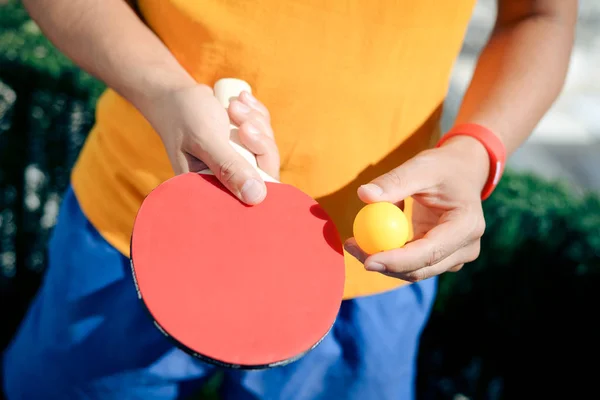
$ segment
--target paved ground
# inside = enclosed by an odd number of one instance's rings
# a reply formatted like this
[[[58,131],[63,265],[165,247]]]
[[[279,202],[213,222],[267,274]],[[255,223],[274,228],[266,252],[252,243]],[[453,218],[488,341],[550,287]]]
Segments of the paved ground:
[[[563,178],[582,188],[600,190],[600,0],[580,0],[580,12],[576,43],[566,84],[561,95],[549,112],[537,127],[528,141],[514,154],[509,163],[512,168],[533,171],[549,178]],[[471,76],[476,57],[486,40],[495,16],[495,0],[479,0],[467,34],[467,38],[460,57],[456,64],[452,82],[444,121],[446,126],[450,124],[455,114],[463,92]]]

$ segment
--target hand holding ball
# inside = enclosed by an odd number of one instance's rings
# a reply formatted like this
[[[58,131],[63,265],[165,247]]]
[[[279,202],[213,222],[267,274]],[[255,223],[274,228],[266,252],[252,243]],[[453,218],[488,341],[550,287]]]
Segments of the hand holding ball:
[[[409,230],[407,218],[404,213],[399,207],[392,203],[386,202],[378,202],[369,204],[362,208],[356,216],[354,222],[353,227],[354,237],[359,247],[367,254],[373,254],[402,247],[408,239]]]

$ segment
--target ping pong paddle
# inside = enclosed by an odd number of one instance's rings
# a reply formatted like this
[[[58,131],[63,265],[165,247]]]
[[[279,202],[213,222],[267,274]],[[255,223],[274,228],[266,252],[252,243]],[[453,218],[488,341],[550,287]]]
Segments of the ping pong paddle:
[[[337,230],[331,219],[315,200],[295,187],[279,182],[258,168],[254,155],[232,140],[232,145],[259,171],[267,186],[267,197],[259,205],[248,206],[231,194],[209,170],[181,174],[162,183],[145,198],[136,216],[131,241],[131,266],[138,295],[157,327],[179,347],[190,354],[214,365],[243,369],[268,368],[287,364],[298,359],[318,345],[331,329],[341,305],[345,276],[345,268],[342,243]],[[234,79],[222,79],[215,84],[215,95],[227,109],[230,98],[237,97],[242,90],[251,90],[245,82]],[[236,130],[232,124],[232,138]]]

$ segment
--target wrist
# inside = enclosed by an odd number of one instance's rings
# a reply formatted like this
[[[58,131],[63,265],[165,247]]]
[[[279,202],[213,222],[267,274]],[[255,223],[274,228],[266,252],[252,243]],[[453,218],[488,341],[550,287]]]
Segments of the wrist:
[[[139,77],[139,81],[126,92],[125,96],[143,115],[154,114],[154,109],[157,103],[172,96],[176,92],[196,86],[204,86],[197,83],[180,65],[168,67],[166,66],[158,67],[154,66],[149,68],[136,71]],[[212,90],[206,85],[207,94],[211,94]]]
[[[484,200],[488,198],[494,190],[502,175],[505,165],[507,155],[505,146],[500,138],[484,126],[474,123],[466,123],[455,126],[438,141],[436,147],[441,147],[454,146],[455,151],[460,151],[459,156],[470,164],[472,173],[464,172],[468,176],[472,177],[475,184],[479,186],[484,170],[487,176],[483,185],[481,193],[481,199]],[[483,148],[487,154],[487,162],[482,156],[482,152],[481,148]],[[469,167],[464,170],[469,172]]]
[[[473,182],[478,192],[482,191],[488,179],[490,168],[490,161],[488,153],[485,147],[477,140],[469,136],[455,136],[444,142],[441,147],[453,153],[453,155],[467,164],[463,172],[469,180]]]

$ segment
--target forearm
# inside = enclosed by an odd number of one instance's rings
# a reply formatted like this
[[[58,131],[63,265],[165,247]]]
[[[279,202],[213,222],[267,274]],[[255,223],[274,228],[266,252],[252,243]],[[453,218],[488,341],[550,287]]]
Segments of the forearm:
[[[166,47],[140,19],[124,0],[23,0],[25,7],[44,33],[55,46],[80,67],[104,82],[128,100],[138,108],[143,108],[145,103],[167,90],[171,90],[192,85],[194,81],[181,66]]]
[[[576,1],[560,0],[565,2],[551,12],[547,10],[535,9],[535,1],[529,10],[526,5],[519,10],[519,5],[500,7],[498,23],[487,45],[481,53],[472,81],[465,95],[456,123],[474,122],[486,126],[501,138],[510,156],[528,137],[555,100],[562,88],[568,67],[573,42],[576,17]]]

